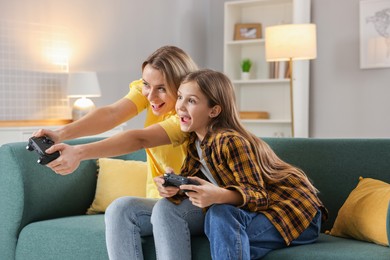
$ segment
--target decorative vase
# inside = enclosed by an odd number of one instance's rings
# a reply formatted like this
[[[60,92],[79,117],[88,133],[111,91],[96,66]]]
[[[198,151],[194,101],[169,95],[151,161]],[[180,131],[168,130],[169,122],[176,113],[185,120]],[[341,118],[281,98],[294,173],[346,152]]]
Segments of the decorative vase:
[[[250,73],[248,72],[241,72],[241,79],[244,80],[249,80],[250,76]]]

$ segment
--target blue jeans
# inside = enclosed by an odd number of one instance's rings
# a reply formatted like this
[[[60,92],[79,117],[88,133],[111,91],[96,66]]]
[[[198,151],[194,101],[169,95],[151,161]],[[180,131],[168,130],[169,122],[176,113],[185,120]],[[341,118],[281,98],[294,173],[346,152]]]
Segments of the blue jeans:
[[[174,259],[187,260],[191,260],[191,235],[204,235],[204,220],[205,216],[201,209],[195,206],[187,199],[177,206],[166,199],[161,199],[156,204],[153,209],[151,220],[153,225],[153,231],[156,250],[157,259],[162,260],[170,260]]]
[[[112,260],[119,260],[130,259],[134,260],[143,259],[141,236],[147,236],[152,235],[152,226],[150,220],[153,207],[158,200],[156,199],[148,199],[136,197],[122,197],[113,201],[106,210],[105,216],[106,232],[106,242],[109,258]]]
[[[272,250],[287,247],[281,235],[274,226],[263,214],[259,213],[246,211],[230,205],[224,204],[214,205],[206,212],[205,227],[205,232],[210,241],[212,258],[220,260],[231,259],[237,260],[240,259],[258,259],[264,256]],[[319,211],[312,221],[310,225],[296,240],[292,241],[291,245],[301,245],[315,242],[319,235],[321,224],[321,212]]]

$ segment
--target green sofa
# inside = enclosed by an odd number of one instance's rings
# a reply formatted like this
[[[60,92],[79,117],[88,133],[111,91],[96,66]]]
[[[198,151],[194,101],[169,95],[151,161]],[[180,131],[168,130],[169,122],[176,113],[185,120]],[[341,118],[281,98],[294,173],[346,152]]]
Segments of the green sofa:
[[[108,259],[105,244],[104,215],[84,215],[94,198],[96,183],[96,167],[95,160],[84,161],[75,173],[65,176],[58,176],[49,169],[36,163],[37,153],[26,151],[26,143],[13,143],[0,146],[0,260],[21,259],[83,259]],[[300,167],[306,172],[320,191],[320,197],[329,210],[330,217],[323,227],[323,231],[331,229],[339,209],[352,189],[356,186],[359,176],[375,178],[390,183],[390,139],[325,139],[285,138],[264,138],[282,159]],[[375,244],[321,234],[318,242],[314,244],[283,249],[271,252],[264,259],[390,259],[390,248]],[[210,252],[207,237],[192,237],[193,259],[210,259]],[[145,259],[155,259],[153,237],[146,237],[142,240]],[[145,153],[140,151],[135,153],[120,157],[126,159],[145,160]],[[79,139],[68,142],[72,144],[89,142],[97,139]]]

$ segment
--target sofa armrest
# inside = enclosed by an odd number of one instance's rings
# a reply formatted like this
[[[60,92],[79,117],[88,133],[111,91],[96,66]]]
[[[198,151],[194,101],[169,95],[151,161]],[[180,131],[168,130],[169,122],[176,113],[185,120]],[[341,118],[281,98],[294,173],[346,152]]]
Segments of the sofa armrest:
[[[50,168],[37,163],[38,155],[34,152],[25,149],[27,142],[14,143],[6,144],[0,147],[0,251],[3,259],[14,259],[14,254],[18,235],[21,229],[28,224],[36,221],[50,219],[67,216],[84,214],[94,198],[96,185],[96,165],[95,160],[91,160],[83,161],[78,169],[72,174],[64,176],[55,174]],[[68,143],[72,144],[90,142],[98,139],[90,138],[88,139],[77,139]]]

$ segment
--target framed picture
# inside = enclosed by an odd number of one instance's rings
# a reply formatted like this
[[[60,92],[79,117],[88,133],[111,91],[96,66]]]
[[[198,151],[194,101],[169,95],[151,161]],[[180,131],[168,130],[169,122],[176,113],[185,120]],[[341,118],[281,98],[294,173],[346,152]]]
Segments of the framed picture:
[[[259,23],[247,23],[243,24],[236,24],[235,27],[234,36],[234,40],[240,40],[257,39],[261,38],[261,24]]]
[[[390,0],[360,0],[360,68],[362,69],[379,68],[390,67]]]

